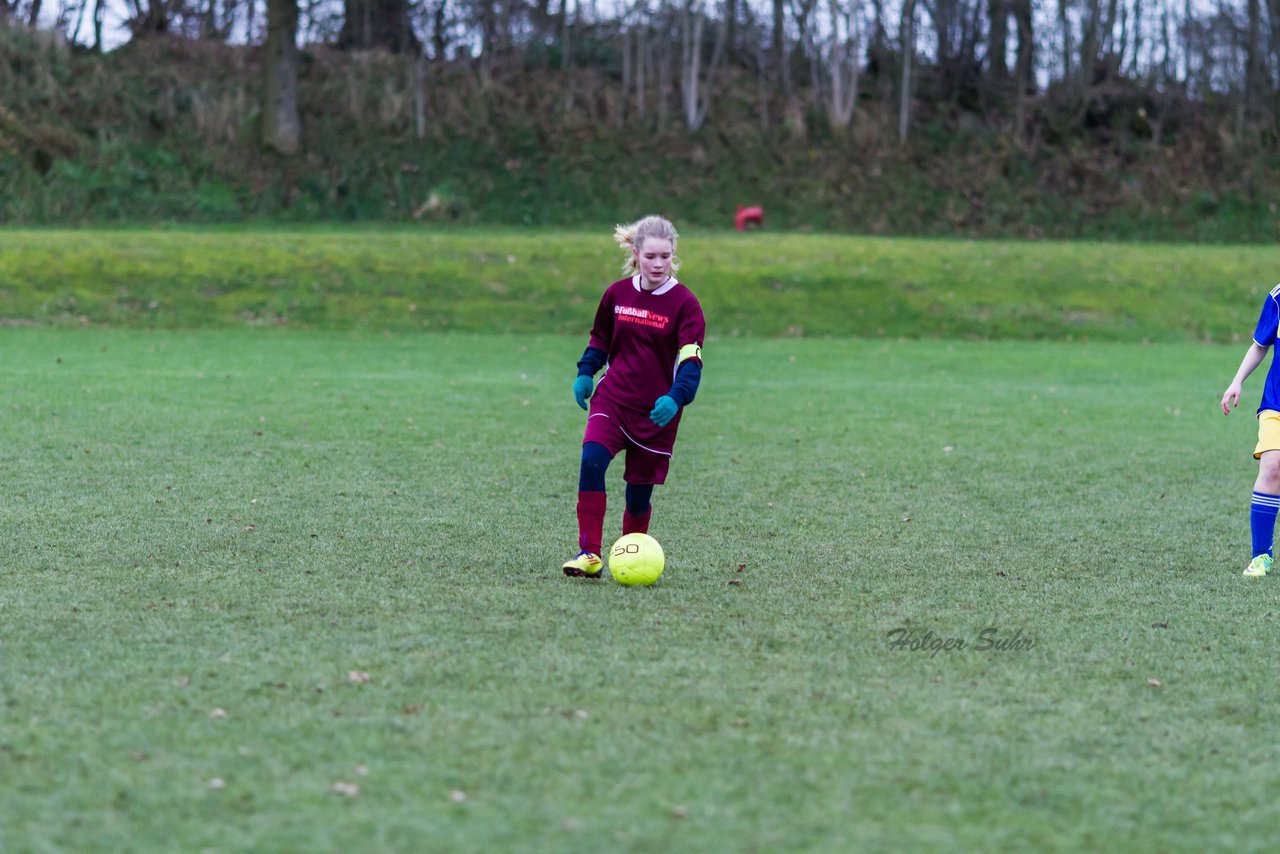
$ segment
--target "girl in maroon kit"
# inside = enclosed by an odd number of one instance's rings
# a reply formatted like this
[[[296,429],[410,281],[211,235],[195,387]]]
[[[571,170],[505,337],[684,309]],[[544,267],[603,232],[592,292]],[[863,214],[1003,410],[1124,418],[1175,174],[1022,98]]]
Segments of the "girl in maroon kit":
[[[618,226],[614,236],[628,257],[623,269],[629,276],[610,285],[603,294],[573,388],[576,403],[589,411],[583,443],[577,507],[580,552],[561,567],[567,576],[599,578],[603,567],[600,557],[606,511],[605,471],[617,452],[625,451],[626,502],[621,531],[648,533],[653,485],[664,484],[683,408],[693,401],[700,382],[705,323],[700,304],[691,291],[674,277],[680,263],[675,253],[678,234],[667,219],[650,215],[630,225]],[[597,386],[592,379],[602,367],[607,368]]]

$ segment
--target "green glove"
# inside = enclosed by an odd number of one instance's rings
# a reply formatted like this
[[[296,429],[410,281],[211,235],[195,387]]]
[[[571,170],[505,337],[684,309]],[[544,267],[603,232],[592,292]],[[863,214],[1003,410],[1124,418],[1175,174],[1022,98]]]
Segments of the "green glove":
[[[653,409],[650,414],[651,420],[660,427],[664,427],[672,420],[679,410],[679,406],[672,397],[665,395],[658,398]]]
[[[591,396],[593,389],[593,381],[592,377],[585,375],[578,375],[574,381],[573,386],[573,392],[575,400],[582,409],[587,410],[588,408],[587,399]]]

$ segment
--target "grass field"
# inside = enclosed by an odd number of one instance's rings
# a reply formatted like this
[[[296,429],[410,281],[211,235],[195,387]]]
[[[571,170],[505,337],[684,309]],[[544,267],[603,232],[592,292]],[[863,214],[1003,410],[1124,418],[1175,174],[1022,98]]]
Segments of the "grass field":
[[[1238,414],[1224,420],[1215,405],[1243,350],[1235,345],[715,339],[707,343],[704,387],[686,419],[670,483],[656,492],[653,531],[668,549],[668,573],[653,589],[563,579],[556,567],[574,548],[573,504],[582,417],[568,391],[582,336],[15,329],[0,335],[0,452],[6,495],[0,513],[0,851],[112,850],[1021,851],[1034,850],[1271,851],[1279,818],[1272,623],[1280,600],[1274,581],[1244,579],[1256,377]],[[949,650],[894,648],[895,629],[967,645]],[[619,524],[621,473],[612,470],[610,532]],[[984,628],[1016,648],[981,650]]]
[[[503,229],[440,229],[6,230],[0,234],[0,323],[151,328],[285,326],[325,330],[577,333],[622,261],[607,224],[595,232]],[[803,234],[694,232],[680,240],[683,270],[719,333],[726,336],[1009,339],[1184,343],[1210,341],[1246,343],[1264,296],[1280,277],[1280,246],[1190,246],[916,240]]]

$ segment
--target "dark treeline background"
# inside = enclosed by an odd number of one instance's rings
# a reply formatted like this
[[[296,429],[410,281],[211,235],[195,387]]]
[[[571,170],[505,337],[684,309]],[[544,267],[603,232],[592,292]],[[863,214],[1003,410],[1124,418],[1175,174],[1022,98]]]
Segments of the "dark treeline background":
[[[501,224],[600,224],[656,209],[689,224],[727,227],[737,204],[763,204],[767,226],[903,234],[1244,241],[1274,240],[1280,232],[1280,0],[896,0],[643,0],[615,5],[569,0],[35,0],[0,0],[0,222],[421,220]]]

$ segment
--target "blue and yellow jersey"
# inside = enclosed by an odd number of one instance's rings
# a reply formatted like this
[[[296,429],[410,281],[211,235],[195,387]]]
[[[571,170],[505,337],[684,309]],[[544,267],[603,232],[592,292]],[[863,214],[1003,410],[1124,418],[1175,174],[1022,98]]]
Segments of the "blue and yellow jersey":
[[[1264,301],[1254,335],[1255,343],[1265,348],[1270,348],[1276,343],[1278,331],[1280,331],[1280,283],[1268,293]],[[1269,410],[1280,411],[1280,369],[1274,356],[1265,381],[1258,411]]]

